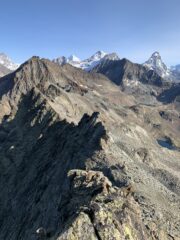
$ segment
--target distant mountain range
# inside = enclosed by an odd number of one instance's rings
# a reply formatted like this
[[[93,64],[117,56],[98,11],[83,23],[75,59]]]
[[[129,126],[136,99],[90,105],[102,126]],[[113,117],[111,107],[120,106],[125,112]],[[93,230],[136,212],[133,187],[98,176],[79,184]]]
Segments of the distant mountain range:
[[[71,55],[71,56],[67,58],[63,56],[55,59],[52,61],[55,62],[61,65],[67,64],[67,63],[75,67],[80,68],[84,70],[89,71],[93,69],[95,67],[101,62],[104,60],[110,60],[114,61],[115,60],[119,60],[118,54],[114,53],[109,54],[102,51],[97,51],[95,54],[88,58],[84,60],[80,60],[79,58],[74,55]]]
[[[64,56],[59,57],[55,59],[53,59],[53,63],[54,61],[60,65],[69,64],[75,67],[80,68],[87,71],[91,71],[96,67],[103,62],[120,60],[120,59],[117,53],[106,53],[102,51],[99,51],[95,53],[95,54],[88,58],[84,60],[80,60],[77,56],[73,55],[67,58]],[[171,81],[173,81],[180,80],[180,65],[173,66],[170,68],[168,68],[162,59],[160,53],[156,51],[151,56],[146,62],[142,64],[144,66],[150,70],[151,70],[155,71],[158,75],[166,80]]]
[[[71,65],[75,67],[80,68],[86,71],[91,71],[99,65],[103,63],[106,63],[112,61],[116,61],[120,60],[120,58],[117,53],[107,53],[103,51],[97,51],[97,52],[88,58],[83,60],[74,55],[72,55],[69,57],[61,56],[52,60],[54,62],[60,65],[70,64]],[[167,81],[180,81],[180,64],[169,68],[166,65],[163,61],[159,52],[155,51],[151,56],[146,62],[142,64],[145,67],[150,70],[152,70],[162,78]],[[13,62],[6,54],[2,53],[0,53],[0,77],[1,77],[7,74],[12,71],[16,70],[19,66],[19,64]]]

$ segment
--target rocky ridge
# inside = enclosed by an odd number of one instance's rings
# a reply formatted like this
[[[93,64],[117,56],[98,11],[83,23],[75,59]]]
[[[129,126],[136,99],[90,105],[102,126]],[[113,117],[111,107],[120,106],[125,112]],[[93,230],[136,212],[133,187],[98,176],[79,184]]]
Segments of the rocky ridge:
[[[155,239],[158,235],[161,239],[165,236],[162,230],[153,229],[153,225],[148,227],[152,230],[148,231],[144,225],[142,220],[140,207],[133,197],[134,191],[132,186],[127,186],[123,188],[113,187],[111,182],[104,176],[102,172],[94,171],[72,170],[68,173],[69,179],[69,193],[72,197],[65,197],[66,211],[61,215],[65,215],[65,219],[69,219],[64,222],[63,232],[57,240],[74,239],[102,239],[106,240],[113,239]],[[67,198],[70,199],[67,203]]]
[[[153,106],[141,105],[134,94],[123,93],[118,85],[104,75],[94,72],[87,73],[68,64],[61,66],[46,59],[33,57],[22,65],[18,70],[0,79],[0,104],[1,108],[0,145],[1,149],[0,156],[0,186],[1,190],[0,199],[0,238],[10,240],[29,239],[33,240],[43,237],[47,239],[112,239],[119,239],[120,235],[122,239],[178,239],[180,230],[179,207],[180,198],[179,159],[179,112],[174,103],[162,104],[157,101]],[[138,72],[140,66],[133,66],[128,68],[132,75],[143,85],[159,87],[160,81],[152,77],[152,82],[142,80]],[[158,144],[157,139],[166,138],[171,139],[171,144],[176,147],[174,150],[163,147]],[[139,70],[146,76],[145,67]]]
[[[92,70],[92,72],[101,73],[107,77],[117,85],[120,86],[121,90],[136,97],[137,101],[142,104],[151,105],[158,104],[158,101],[166,102],[167,103],[170,99],[171,94],[171,101],[172,101],[180,96],[179,87],[179,83],[172,81],[167,81],[163,78],[154,70],[140,64],[133,63],[127,59],[123,59],[118,61],[110,61],[101,63]]]

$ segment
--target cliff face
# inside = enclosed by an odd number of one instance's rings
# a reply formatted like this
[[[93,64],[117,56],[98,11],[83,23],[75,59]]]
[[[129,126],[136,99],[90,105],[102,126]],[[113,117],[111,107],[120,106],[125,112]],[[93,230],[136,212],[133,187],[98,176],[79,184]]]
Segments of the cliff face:
[[[0,190],[0,239],[14,240],[29,239],[155,239],[178,239],[179,231],[179,196],[180,192],[179,167],[179,112],[170,105],[145,106],[138,105],[135,98],[124,93],[113,83],[101,74],[87,73],[68,65],[61,67],[47,60],[34,57],[25,63],[15,72],[0,79],[0,104],[1,108],[0,119]],[[157,140],[167,137],[174,148],[170,150],[159,145]]]

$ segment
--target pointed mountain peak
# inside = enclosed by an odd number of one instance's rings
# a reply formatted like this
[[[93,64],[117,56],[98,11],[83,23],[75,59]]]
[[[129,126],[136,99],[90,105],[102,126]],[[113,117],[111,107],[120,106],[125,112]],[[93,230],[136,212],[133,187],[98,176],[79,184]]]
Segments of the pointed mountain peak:
[[[77,56],[73,55],[72,54],[69,58],[68,56],[68,61],[73,62],[80,62],[81,61]]]
[[[156,52],[153,52],[149,59],[144,63],[149,63],[147,62],[154,64],[158,64],[158,62],[162,62],[162,59],[160,53],[158,51],[154,51]]]
[[[161,56],[159,52],[157,51],[155,51],[152,55],[151,57],[154,58],[159,58],[160,57],[161,59]]]
[[[161,67],[161,65],[162,65],[166,66],[165,65],[162,60],[160,53],[157,51],[155,52],[151,55],[151,56],[145,63],[145,65],[152,67],[150,68],[157,67]]]
[[[99,51],[101,50],[98,51],[90,57],[86,59],[81,61],[79,58],[74,55],[71,55],[69,58],[61,57],[58,58],[53,60],[53,62],[57,63],[60,65],[62,65],[68,63],[73,66],[88,71],[92,70],[92,69],[103,61],[108,60],[114,61],[119,59],[118,55],[115,53],[111,53],[109,54],[103,51]]]
[[[95,55],[103,56],[107,55],[107,53],[103,51],[100,50],[96,52]]]
[[[151,56],[143,65],[147,67],[151,70],[154,70],[157,74],[163,78],[169,78],[170,72],[170,71],[167,67],[163,61],[159,52],[157,51],[155,52],[151,55]]]
[[[97,60],[101,59],[107,55],[108,54],[103,51],[98,51],[89,58],[96,60]]]

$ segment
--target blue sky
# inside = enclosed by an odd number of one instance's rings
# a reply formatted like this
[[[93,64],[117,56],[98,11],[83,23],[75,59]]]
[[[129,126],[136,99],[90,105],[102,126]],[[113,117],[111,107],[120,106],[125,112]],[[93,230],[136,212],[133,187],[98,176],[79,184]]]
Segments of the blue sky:
[[[83,59],[91,55],[98,50],[103,50],[107,52],[117,52],[120,57],[125,57],[135,62],[143,62],[156,50],[160,52],[163,59],[169,65],[180,63],[180,0],[83,0],[0,0],[0,52],[5,52],[17,62],[22,62],[33,55],[37,55],[48,58],[53,58],[62,55],[68,56],[74,54]]]

